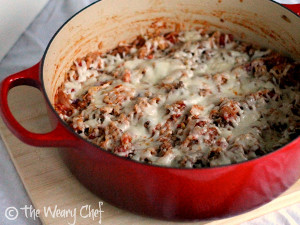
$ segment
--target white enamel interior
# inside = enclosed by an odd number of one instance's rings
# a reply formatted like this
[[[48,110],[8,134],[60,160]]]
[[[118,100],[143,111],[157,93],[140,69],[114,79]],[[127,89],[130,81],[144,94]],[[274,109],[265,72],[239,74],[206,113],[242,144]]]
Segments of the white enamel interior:
[[[269,0],[166,0],[103,0],[94,4],[78,14],[74,17],[60,30],[51,43],[44,60],[43,77],[46,92],[52,104],[53,104],[56,91],[63,81],[66,72],[76,58],[85,56],[88,52],[97,51],[99,43],[103,43],[100,50],[102,52],[115,47],[120,41],[131,40],[137,35],[144,31],[155,21],[161,20],[166,21],[170,29],[177,23],[180,24],[182,29],[205,26],[212,30],[218,29],[234,34],[236,38],[255,43],[265,47],[271,48],[290,56],[296,59],[300,60],[300,18],[293,14],[288,10]]]

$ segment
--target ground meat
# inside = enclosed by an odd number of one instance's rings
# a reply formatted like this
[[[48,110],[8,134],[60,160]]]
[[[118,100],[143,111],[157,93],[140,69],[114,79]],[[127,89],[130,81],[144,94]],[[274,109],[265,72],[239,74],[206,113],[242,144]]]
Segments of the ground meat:
[[[105,53],[94,51],[81,58],[76,59],[65,76],[65,81],[58,89],[55,98],[55,108],[63,120],[75,130],[77,134],[106,150],[123,157],[150,164],[174,167],[196,168],[217,166],[240,162],[258,157],[273,151],[299,136],[300,124],[300,106],[299,63],[268,49],[262,49],[251,44],[235,40],[233,36],[219,31],[208,33],[205,28],[188,31],[180,31],[178,25],[170,33],[160,33],[166,28],[166,24],[155,23],[150,27],[153,32],[148,31],[130,43],[122,42],[115,48]]]

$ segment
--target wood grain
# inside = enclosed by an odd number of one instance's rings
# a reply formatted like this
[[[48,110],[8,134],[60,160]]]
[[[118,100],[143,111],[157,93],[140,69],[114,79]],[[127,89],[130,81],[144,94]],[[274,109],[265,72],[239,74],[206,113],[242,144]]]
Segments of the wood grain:
[[[135,215],[126,211],[116,208],[105,202],[103,204],[101,208],[104,212],[101,213],[101,222],[99,214],[94,220],[90,217],[84,218],[80,216],[80,209],[86,205],[91,205],[91,209],[98,209],[101,199],[90,192],[75,179],[63,163],[58,154],[57,148],[39,148],[26,145],[20,141],[7,129],[2,120],[0,120],[0,130],[1,136],[24,185],[35,207],[41,210],[40,218],[44,224],[63,224],[74,223],[75,217],[58,217],[54,218],[50,215],[46,216],[44,213],[44,207],[50,207],[53,211],[56,205],[58,209],[69,209],[73,212],[76,208],[76,224],[100,224],[111,225],[122,224],[126,225],[157,224],[188,224],[186,223],[181,223],[162,221]],[[12,112],[21,124],[31,131],[40,133],[50,131],[50,127],[44,102],[42,97],[38,90],[28,87],[22,87],[13,88],[9,95],[9,101]],[[280,196],[271,202],[261,207],[247,213],[237,216],[221,220],[211,221],[203,221],[189,224],[239,224],[290,205],[300,202],[300,180]]]

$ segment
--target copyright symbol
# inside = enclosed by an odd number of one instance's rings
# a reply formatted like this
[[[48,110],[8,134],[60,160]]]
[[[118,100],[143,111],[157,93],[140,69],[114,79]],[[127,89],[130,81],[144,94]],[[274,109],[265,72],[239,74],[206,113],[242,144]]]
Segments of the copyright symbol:
[[[19,213],[17,209],[14,207],[8,207],[5,211],[5,217],[9,220],[14,220],[18,217],[18,213]]]

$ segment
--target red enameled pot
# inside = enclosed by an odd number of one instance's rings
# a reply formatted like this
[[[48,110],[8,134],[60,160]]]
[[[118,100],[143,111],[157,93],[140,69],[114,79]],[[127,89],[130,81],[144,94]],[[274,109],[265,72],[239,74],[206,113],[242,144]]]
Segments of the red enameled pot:
[[[1,82],[1,95],[0,110],[2,118],[13,134],[26,143],[35,146],[48,146],[59,147],[65,163],[80,182],[107,202],[135,213],[168,220],[195,220],[226,217],[250,210],[272,200],[294,183],[300,176],[300,137],[294,140],[280,149],[263,157],[238,164],[213,168],[193,169],[182,169],[170,168],[148,165],[128,160],[112,154],[90,143],[83,139],[64,124],[52,106],[57,88],[64,81],[64,75],[75,59],[88,53],[100,47],[102,51],[115,47],[120,41],[131,40],[155,21],[166,21],[168,25],[167,29],[171,29],[178,22],[184,30],[194,27],[205,26],[211,29],[219,29],[234,34],[236,38],[255,43],[274,49],[295,59],[300,60],[300,17],[288,9],[274,2],[267,0],[130,0],[103,0],[89,6],[74,16],[61,27],[50,42],[40,63],[28,69],[10,76]],[[28,85],[38,88],[42,93],[47,104],[50,119],[54,130],[45,134],[37,134],[24,129],[13,117],[7,103],[7,95],[10,89],[19,85]],[[299,5],[288,5],[294,12],[300,12]]]

